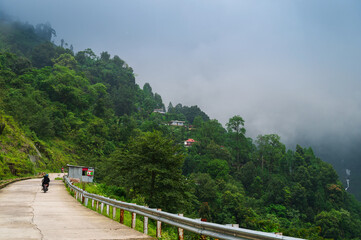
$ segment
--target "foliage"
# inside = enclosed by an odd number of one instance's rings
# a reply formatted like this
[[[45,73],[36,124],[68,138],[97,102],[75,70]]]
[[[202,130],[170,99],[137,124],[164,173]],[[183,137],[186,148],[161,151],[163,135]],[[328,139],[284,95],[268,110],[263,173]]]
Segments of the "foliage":
[[[179,147],[174,145],[171,140],[163,137],[160,132],[151,132],[141,133],[137,136],[130,139],[127,150],[118,152],[110,159],[109,169],[116,167],[122,176],[122,180],[111,176],[109,178],[113,184],[121,184],[127,188],[129,193],[134,197],[138,194],[144,196],[146,204],[152,207],[159,207],[165,210],[171,211],[175,211],[183,205],[184,179],[181,174],[181,168],[183,161],[183,156],[179,151]],[[113,179],[119,179],[116,183]]]
[[[187,106],[182,106],[182,104],[177,104],[174,108],[171,102],[168,107],[168,113],[175,115],[179,115],[184,116],[185,120],[187,120],[190,124],[194,124],[194,120],[198,117],[202,119],[204,121],[208,121],[209,119],[208,115],[202,111],[197,105],[189,107]]]

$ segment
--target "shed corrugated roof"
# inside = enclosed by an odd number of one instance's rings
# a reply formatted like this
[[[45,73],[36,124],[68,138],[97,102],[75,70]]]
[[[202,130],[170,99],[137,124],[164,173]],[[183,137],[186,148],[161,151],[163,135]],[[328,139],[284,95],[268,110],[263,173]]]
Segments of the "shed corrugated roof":
[[[84,166],[79,166],[67,164],[68,167],[72,167],[83,168],[90,168],[94,169],[94,167]]]

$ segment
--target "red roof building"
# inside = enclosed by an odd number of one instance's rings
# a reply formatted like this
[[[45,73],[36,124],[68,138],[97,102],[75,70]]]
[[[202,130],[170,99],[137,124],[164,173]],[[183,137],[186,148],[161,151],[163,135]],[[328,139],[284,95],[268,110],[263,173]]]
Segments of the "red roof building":
[[[189,147],[190,146],[194,143],[197,142],[193,139],[189,139],[184,142],[185,147]]]

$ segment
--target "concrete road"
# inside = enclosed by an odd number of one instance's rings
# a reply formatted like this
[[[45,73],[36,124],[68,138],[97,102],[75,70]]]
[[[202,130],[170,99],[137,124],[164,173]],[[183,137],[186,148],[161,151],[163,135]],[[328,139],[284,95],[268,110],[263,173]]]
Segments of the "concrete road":
[[[68,194],[62,181],[53,179],[59,174],[50,174],[51,181],[48,193],[41,192],[41,179],[34,179],[16,182],[0,190],[0,239],[7,239],[5,240],[18,239],[26,240],[35,239],[75,239],[126,239],[130,240],[141,239],[153,239],[148,236],[101,215],[98,213],[84,207]]]

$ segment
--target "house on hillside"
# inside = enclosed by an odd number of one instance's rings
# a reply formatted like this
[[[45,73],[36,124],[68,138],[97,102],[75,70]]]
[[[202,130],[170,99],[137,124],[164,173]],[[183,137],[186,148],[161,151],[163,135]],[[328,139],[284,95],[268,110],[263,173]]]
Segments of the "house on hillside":
[[[169,124],[171,126],[185,126],[185,121],[173,120],[171,120]]]
[[[163,114],[167,113],[161,108],[162,109],[154,109],[154,111],[152,112]]]
[[[196,141],[193,139],[189,139],[184,142],[185,147],[189,147],[193,145],[191,144],[194,144]]]

